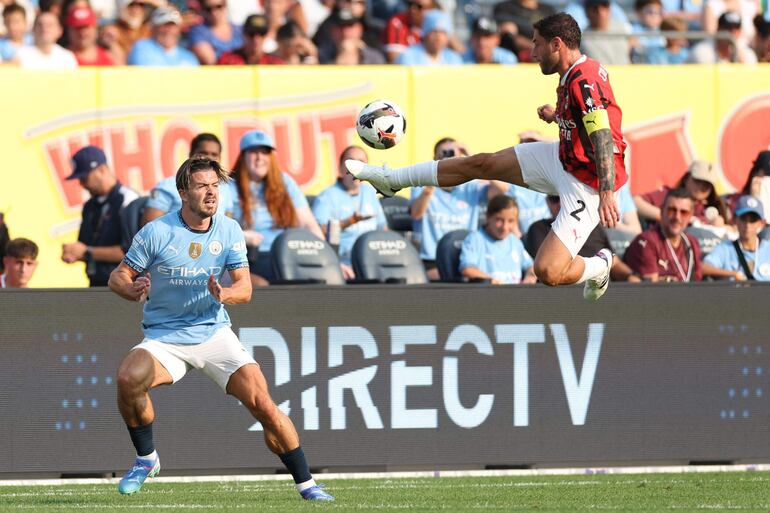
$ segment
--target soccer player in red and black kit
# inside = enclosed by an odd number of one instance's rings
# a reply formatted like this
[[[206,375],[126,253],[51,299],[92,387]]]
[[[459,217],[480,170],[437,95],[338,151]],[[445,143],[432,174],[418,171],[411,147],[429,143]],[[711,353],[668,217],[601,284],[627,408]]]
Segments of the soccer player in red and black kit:
[[[612,258],[610,249],[602,249],[595,257],[583,258],[577,254],[598,222],[607,227],[614,227],[620,218],[615,193],[627,180],[623,159],[625,147],[621,130],[621,111],[614,99],[607,72],[601,64],[580,53],[581,32],[575,20],[569,14],[557,13],[534,23],[533,56],[545,75],[559,73],[560,81],[557,90],[557,106],[545,105],[538,108],[538,116],[548,123],[555,122],[559,125],[560,141],[526,143],[498,151],[423,163],[398,169],[389,169],[356,161],[346,161],[346,167],[357,178],[368,181],[385,196],[391,196],[401,188],[426,185],[446,187],[458,185],[473,179],[499,180],[560,197],[561,209],[536,256],[534,267],[538,279],[547,285],[585,283],[584,298],[597,300],[607,289]]]

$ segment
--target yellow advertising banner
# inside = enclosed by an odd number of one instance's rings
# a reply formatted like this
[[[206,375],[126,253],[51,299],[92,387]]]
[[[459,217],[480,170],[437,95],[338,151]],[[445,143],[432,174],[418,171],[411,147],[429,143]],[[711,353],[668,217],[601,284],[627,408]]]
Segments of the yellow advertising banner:
[[[90,143],[103,147],[117,179],[146,195],[157,181],[174,173],[187,154],[190,139],[200,132],[213,132],[223,141],[223,163],[231,166],[237,156],[239,139],[244,132],[259,126],[274,136],[282,169],[292,174],[306,194],[316,194],[335,181],[339,153],[348,144],[360,144],[353,127],[359,109],[373,99],[386,98],[402,105],[408,121],[406,138],[395,148],[383,151],[368,149],[370,160],[395,166],[431,159],[434,142],[448,135],[466,143],[473,152],[494,151],[517,143],[520,131],[538,130],[555,139],[557,127],[545,125],[537,118],[536,107],[554,102],[557,76],[543,76],[537,66],[522,65],[511,67],[482,66],[445,68],[373,67],[225,67],[193,69],[85,69],[74,72],[34,72],[1,68],[0,132],[4,153],[0,207],[12,237],[26,236],[40,245],[40,265],[30,285],[37,287],[86,286],[83,264],[67,265],[60,261],[61,244],[76,240],[81,208],[87,197],[77,182],[63,179],[71,172],[70,157],[78,148]],[[615,95],[622,108],[633,191],[640,192],[677,181],[693,157],[714,160],[723,173],[722,190],[741,188],[757,151],[770,147],[770,67],[633,66],[609,68]]]

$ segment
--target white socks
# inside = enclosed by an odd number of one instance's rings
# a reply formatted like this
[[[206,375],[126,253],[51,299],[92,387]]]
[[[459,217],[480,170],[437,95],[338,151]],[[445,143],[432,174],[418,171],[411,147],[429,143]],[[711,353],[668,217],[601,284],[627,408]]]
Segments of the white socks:
[[[606,260],[598,255],[593,257],[583,258],[585,268],[581,277],[577,283],[582,283],[589,279],[596,277],[607,269],[608,264]]]
[[[317,485],[316,484],[316,482],[311,477],[311,479],[302,483],[296,483],[295,486],[299,493],[300,492]]]
[[[153,451],[153,452],[145,456],[137,455],[139,459],[155,462],[158,458],[158,456],[157,451]]]
[[[388,181],[394,189],[417,186],[438,186],[437,175],[438,165],[438,161],[431,161],[391,170],[388,176]]]

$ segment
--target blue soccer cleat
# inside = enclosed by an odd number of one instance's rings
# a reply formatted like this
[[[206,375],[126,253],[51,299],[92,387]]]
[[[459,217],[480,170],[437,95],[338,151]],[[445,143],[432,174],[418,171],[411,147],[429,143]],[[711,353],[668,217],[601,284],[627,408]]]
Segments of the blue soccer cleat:
[[[160,471],[160,462],[158,457],[153,463],[137,458],[132,468],[126,472],[119,484],[118,489],[121,494],[132,494],[138,492],[141,488],[146,479],[156,476]]]
[[[313,501],[326,501],[330,502],[336,499],[331,495],[322,489],[322,487],[318,485],[315,485],[300,492],[300,494],[304,500]]]

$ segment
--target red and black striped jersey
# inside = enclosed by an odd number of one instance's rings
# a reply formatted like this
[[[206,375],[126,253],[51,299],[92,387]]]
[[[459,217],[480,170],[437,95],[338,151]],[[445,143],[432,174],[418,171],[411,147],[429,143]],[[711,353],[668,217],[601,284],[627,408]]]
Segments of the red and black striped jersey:
[[[593,146],[582,120],[585,115],[591,112],[602,109],[607,111],[614,145],[616,174],[615,181],[615,190],[619,189],[627,180],[623,156],[626,146],[622,136],[621,125],[622,112],[615,99],[609,80],[608,73],[600,63],[588,58],[584,54],[561,79],[557,92],[556,120],[560,128],[559,133],[560,142],[559,156],[564,169],[582,182],[597,190],[598,184]]]

